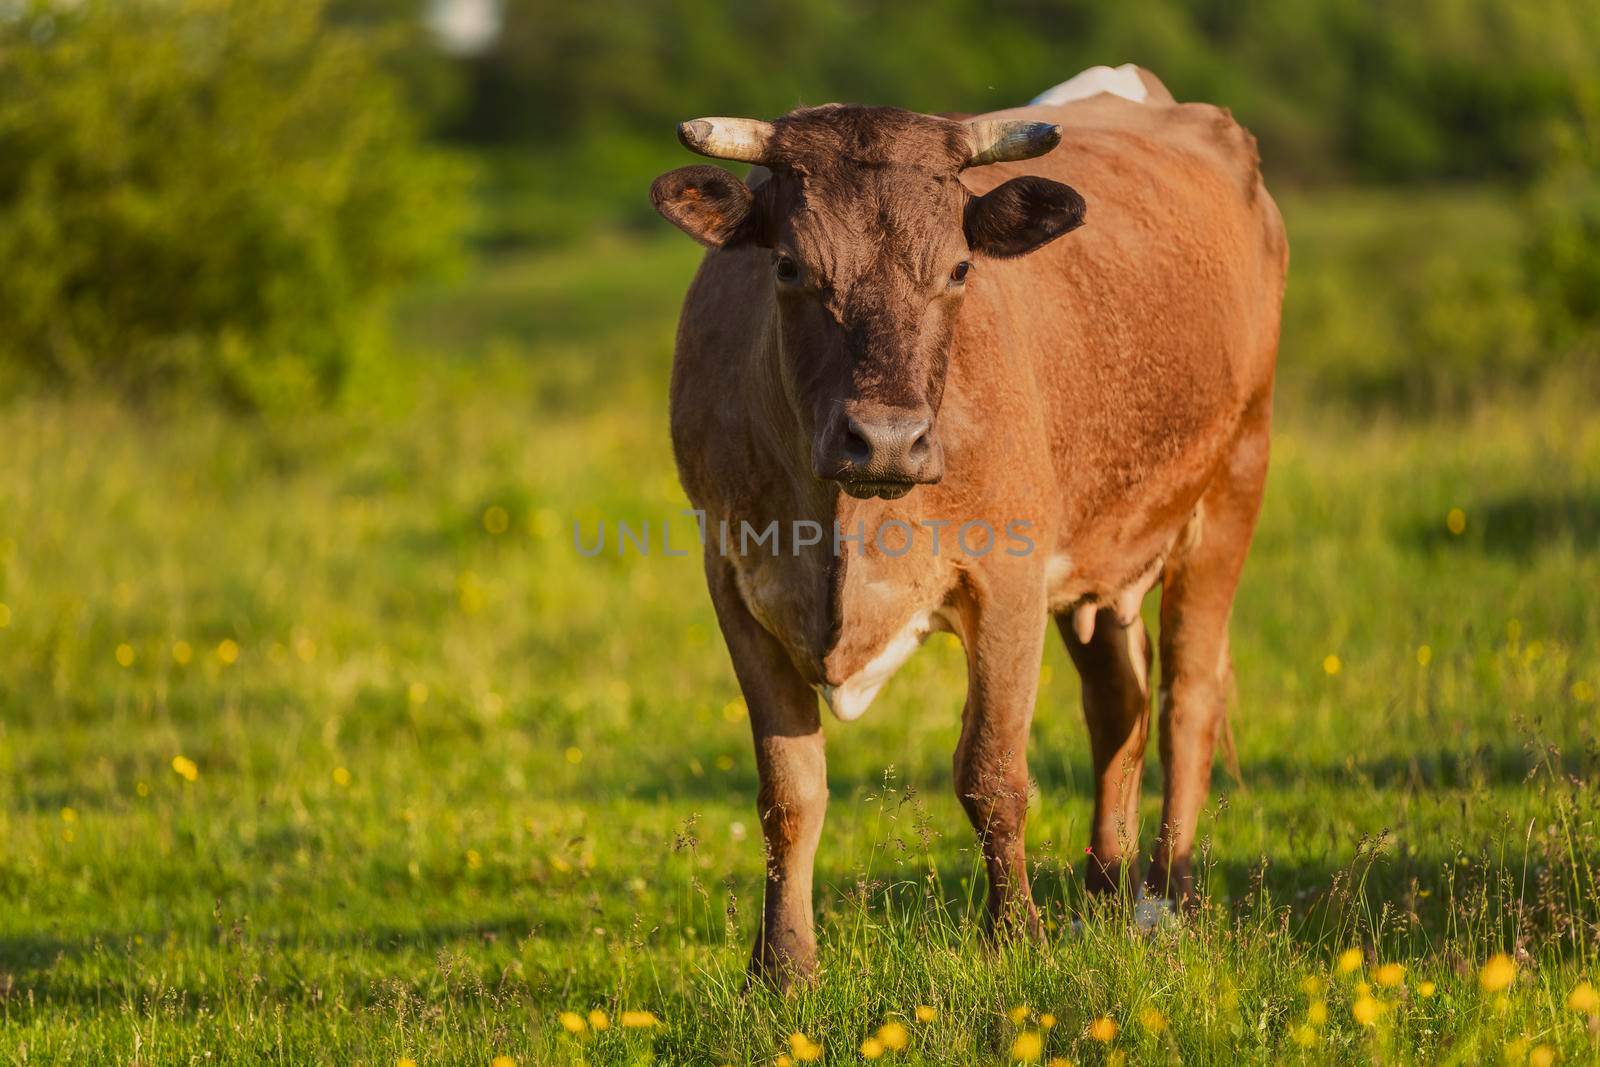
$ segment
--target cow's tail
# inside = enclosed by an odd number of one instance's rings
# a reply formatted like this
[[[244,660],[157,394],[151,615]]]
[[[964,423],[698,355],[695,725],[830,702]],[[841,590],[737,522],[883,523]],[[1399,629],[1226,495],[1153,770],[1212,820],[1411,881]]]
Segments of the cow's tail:
[[[1224,699],[1222,717],[1218,738],[1224,765],[1240,791],[1246,790],[1232,728],[1232,711],[1237,702],[1237,688],[1231,657],[1229,657],[1224,684]]]

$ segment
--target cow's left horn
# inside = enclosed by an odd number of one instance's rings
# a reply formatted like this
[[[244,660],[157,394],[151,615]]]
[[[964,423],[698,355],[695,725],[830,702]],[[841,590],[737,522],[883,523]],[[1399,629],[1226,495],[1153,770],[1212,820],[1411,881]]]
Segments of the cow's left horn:
[[[711,158],[756,163],[762,163],[773,131],[772,124],[759,120],[743,118],[711,117],[695,119],[678,125],[678,136],[684,146],[695,153]]]
[[[1060,127],[1055,124],[1020,120],[975,120],[966,123],[971,152],[964,166],[968,167],[1033,158],[1047,153],[1059,144],[1061,137]]]

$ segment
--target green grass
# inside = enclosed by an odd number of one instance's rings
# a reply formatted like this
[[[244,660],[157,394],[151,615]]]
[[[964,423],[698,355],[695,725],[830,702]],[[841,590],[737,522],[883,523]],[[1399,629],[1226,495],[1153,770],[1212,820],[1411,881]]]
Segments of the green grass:
[[[949,783],[964,674],[953,642],[932,640],[857,725],[829,724],[831,805],[817,872],[823,967],[819,985],[787,998],[742,984],[762,870],[748,729],[694,559],[576,556],[571,519],[663,519],[683,506],[668,448],[664,400],[673,318],[698,251],[679,238],[617,239],[492,264],[453,290],[418,295],[399,319],[413,354],[359,382],[340,410],[283,422],[123,408],[91,398],[14,401],[0,416],[0,1063],[464,1063],[773,1063],[798,1029],[842,1064],[883,1021],[925,1003],[939,1019],[911,1025],[904,1063],[999,1063],[1012,1049],[1014,1004],[1056,1016],[1044,1048],[1076,1062],[1495,1062],[1545,1044],[1570,1063],[1595,1060],[1597,1024],[1565,1007],[1575,982],[1599,979],[1596,689],[1600,680],[1600,439],[1590,370],[1563,362],[1534,377],[1475,356],[1459,389],[1387,397],[1336,388],[1349,331],[1323,346],[1320,328],[1424,253],[1409,239],[1374,268],[1386,225],[1493,253],[1515,240],[1512,213],[1497,197],[1471,192],[1452,197],[1350,197],[1285,204],[1297,244],[1270,491],[1233,620],[1241,783],[1220,772],[1204,824],[1207,911],[1182,931],[1143,936],[1098,913],[1073,935],[1089,806],[1087,748],[1072,668],[1057,643],[1048,647],[1032,749],[1031,853],[1053,933],[1047,946],[984,943],[974,842]],[[1363,368],[1430,366],[1430,380],[1449,380],[1455,352],[1374,344]],[[1367,1029],[1350,1012],[1380,961],[1405,962],[1404,985],[1372,988],[1387,1010]],[[1478,988],[1478,967],[1498,950],[1517,956],[1518,979],[1503,998]],[[605,1033],[567,1036],[559,1012],[609,1014]],[[1362,948],[1362,974],[1330,974],[1339,951]],[[622,1009],[654,1011],[659,1028],[622,1030]],[[1154,759],[1144,790],[1147,839],[1159,802]],[[1122,1027],[1108,1046],[1085,1034],[1102,1014]],[[1319,997],[1328,1023],[1300,1030]],[[1148,1007],[1166,1020],[1160,1033],[1137,1022]],[[1412,337],[1387,320],[1373,337]]]

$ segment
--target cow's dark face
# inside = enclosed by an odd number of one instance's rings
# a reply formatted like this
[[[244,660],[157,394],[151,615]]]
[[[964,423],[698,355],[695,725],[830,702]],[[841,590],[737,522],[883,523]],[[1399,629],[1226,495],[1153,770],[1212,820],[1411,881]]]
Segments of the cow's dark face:
[[[813,473],[857,497],[898,497],[943,475],[943,456],[937,425],[957,316],[968,286],[981,284],[982,258],[1018,256],[1077,226],[1083,218],[1083,200],[1067,186],[1032,176],[1013,180],[978,198],[959,182],[959,171],[974,161],[974,129],[965,123],[902,111],[834,106],[799,111],[773,124],[737,128],[759,144],[764,173],[753,174],[750,189],[716,167],[685,167],[656,179],[651,196],[663,215],[708,246],[750,244],[764,249],[779,319],[779,367],[786,395],[809,448]],[[1033,156],[1047,150],[1059,139],[1054,127],[1025,124],[1035,141]],[[697,120],[680,133],[695,148],[696,125],[748,120]]]

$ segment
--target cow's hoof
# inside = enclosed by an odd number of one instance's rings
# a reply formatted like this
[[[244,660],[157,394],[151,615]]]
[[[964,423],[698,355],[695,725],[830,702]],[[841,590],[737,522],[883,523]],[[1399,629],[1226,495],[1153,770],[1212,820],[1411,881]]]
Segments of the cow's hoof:
[[[1132,917],[1134,927],[1142,932],[1151,932],[1164,929],[1175,929],[1179,924],[1179,916],[1178,909],[1171,900],[1164,896],[1158,896],[1142,893],[1134,903]]]
[[[1036,906],[1029,897],[992,907],[986,927],[986,932],[990,940],[995,943],[1010,939],[1040,941],[1044,940],[1044,924]]]
[[[746,992],[759,985],[785,994],[814,984],[817,971],[815,960],[788,957],[778,958],[753,958],[747,971]]]
[[[1182,917],[1179,908],[1169,898],[1151,893],[1141,888],[1134,899],[1110,897],[1095,899],[1107,906],[1094,910],[1089,921],[1110,917],[1107,913],[1130,921],[1133,928],[1142,933],[1177,929]],[[1066,929],[1068,939],[1078,939],[1086,934],[1088,927],[1085,917],[1072,920]]]

